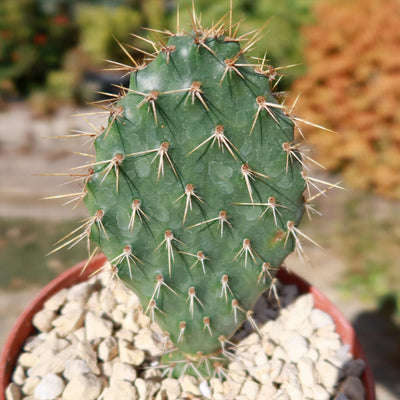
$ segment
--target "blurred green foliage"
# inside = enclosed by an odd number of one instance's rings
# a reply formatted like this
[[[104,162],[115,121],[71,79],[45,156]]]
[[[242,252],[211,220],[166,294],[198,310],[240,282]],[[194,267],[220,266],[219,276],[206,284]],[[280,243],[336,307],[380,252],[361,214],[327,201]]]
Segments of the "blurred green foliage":
[[[302,56],[303,40],[301,34],[301,27],[306,24],[312,22],[313,16],[311,9],[316,0],[266,0],[262,1],[244,0],[233,0],[233,23],[240,21],[238,33],[240,35],[265,26],[263,38],[254,46],[253,56],[264,57],[264,49],[268,49],[267,57],[273,66],[282,66],[302,63]],[[196,8],[196,14],[201,16],[202,25],[208,25],[219,20],[222,16],[226,15],[229,8],[229,0],[224,1],[206,0],[198,0],[195,2]],[[192,23],[188,12],[192,8],[186,0],[178,0],[180,11],[180,23],[182,27]],[[286,80],[287,85],[304,71],[301,66],[290,71]],[[175,31],[176,21],[175,10],[170,19],[169,28]],[[232,29],[236,29],[236,24]]]
[[[77,44],[78,39],[76,26],[71,19],[71,12],[66,2],[55,1],[52,12],[48,13],[40,6],[40,2],[32,0],[1,0],[0,5],[0,97],[2,92],[16,92],[25,94],[43,84],[49,71],[61,67],[62,57],[66,50]]]
[[[118,60],[121,56],[121,49],[116,44],[115,38],[122,42],[129,41],[130,32],[135,32],[142,22],[142,17],[140,12],[132,8],[123,5],[116,7],[112,7],[87,3],[77,5],[76,14],[76,22],[79,28],[80,36],[79,46],[84,53],[88,55],[92,62],[98,65],[102,65],[106,59]]]
[[[189,29],[190,19],[191,1],[184,0],[33,0],[0,0],[0,101],[10,95],[25,95],[36,91],[49,96],[54,107],[54,98],[60,103],[85,99],[88,90],[83,85],[86,71],[93,71],[105,66],[104,60],[109,59],[126,63],[130,61],[116,43],[114,38],[128,46],[143,48],[147,51],[154,51],[151,45],[130,35],[130,33],[147,35],[141,27],[176,30],[177,3],[180,10],[180,26]],[[265,36],[256,44],[253,55],[260,57],[265,55],[258,49],[269,48],[267,56],[272,65],[280,66],[301,63],[302,41],[300,31],[303,24],[311,22],[311,6],[318,0],[273,0],[253,2],[252,0],[233,0],[233,22],[241,20],[239,34],[258,28],[266,23]],[[215,22],[229,11],[229,1],[197,0],[195,4],[197,15],[201,15],[203,24]],[[292,80],[302,72],[302,68],[297,68],[289,73]],[[140,58],[144,55],[134,50],[133,55]],[[153,39],[157,39],[154,34],[148,33]]]

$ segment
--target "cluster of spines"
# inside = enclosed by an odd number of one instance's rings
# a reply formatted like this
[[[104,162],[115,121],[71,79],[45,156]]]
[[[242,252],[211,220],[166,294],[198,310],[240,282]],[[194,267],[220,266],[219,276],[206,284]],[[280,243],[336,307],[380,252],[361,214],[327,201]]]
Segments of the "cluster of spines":
[[[216,125],[213,134],[187,153],[192,154],[207,145],[211,146],[215,144],[223,151],[227,151],[236,161],[242,161],[239,170],[249,196],[249,201],[245,203],[232,203],[236,205],[257,207],[261,208],[259,219],[270,211],[277,228],[280,209],[286,207],[277,203],[275,196],[271,196],[264,202],[255,202],[253,194],[253,180],[269,180],[268,175],[251,169],[248,163],[243,161],[235,146],[229,139],[223,125]],[[99,137],[106,138],[114,122],[125,118],[123,105],[116,105],[119,100],[130,93],[143,97],[137,108],[147,105],[157,126],[159,122],[157,102],[160,97],[183,92],[185,97],[184,101],[199,102],[208,113],[210,107],[207,103],[200,81],[193,81],[189,87],[166,92],[152,91],[147,93],[121,88],[121,95],[113,98],[105,112],[109,113],[109,127],[93,132],[76,132],[76,136],[88,136],[95,139]],[[161,179],[165,172],[165,166],[169,167],[175,176],[179,179],[179,175],[169,154],[170,142],[164,141],[159,147],[127,154],[117,153],[112,158],[102,161],[89,163],[84,166],[89,168],[87,174],[74,174],[76,180],[83,180],[83,193],[72,195],[79,201],[83,200],[87,193],[87,185],[95,174],[94,169],[101,167],[101,185],[113,170],[116,183],[115,191],[119,191],[119,182],[120,168],[125,159],[136,156],[153,155],[152,162],[158,162],[157,178]],[[313,160],[300,153],[298,145],[291,142],[284,142],[281,149],[286,155],[286,173],[294,160],[303,166],[303,177],[306,187],[304,194],[307,214],[311,209],[310,202],[330,188],[339,187],[310,177],[306,174],[304,160]],[[161,242],[155,247],[154,252],[164,248],[167,256],[169,277],[176,252],[195,258],[190,269],[199,266],[206,275],[206,263],[211,259],[200,249],[193,253],[181,251],[175,244],[185,244],[173,235],[171,230],[167,229]],[[99,234],[109,239],[103,223],[104,210],[98,209],[93,216],[83,221],[82,225],[64,238],[64,243],[56,248],[71,247],[83,239],[87,239],[89,254],[94,255],[98,250],[90,251],[89,240],[94,226]],[[243,238],[240,250],[232,257],[232,261],[241,259],[245,269],[249,262],[261,265],[256,283],[271,281],[271,293],[276,294],[271,265],[260,257],[252,246],[250,238]],[[279,76],[278,70],[269,66],[265,69],[265,57],[259,65],[238,64],[239,58],[251,48],[255,41],[254,37],[235,57],[224,60],[225,66],[220,81],[220,85],[228,74],[235,74],[244,79],[241,67],[253,67],[255,73],[267,76],[271,82]],[[224,41],[241,41],[244,37],[236,38],[232,34],[232,24],[228,26],[229,35],[225,36],[227,30],[220,21],[208,30],[203,29],[193,14],[193,29],[191,34],[196,44],[215,55],[214,51],[207,45],[207,39],[224,37]],[[263,111],[278,124],[277,110],[283,112],[300,132],[299,122],[306,122],[292,115],[292,109],[285,106],[268,100],[263,96],[256,96],[255,101],[255,113],[253,122],[248,134],[252,135],[258,119]],[[244,317],[238,318],[238,313],[242,313],[255,328],[256,326],[250,310],[245,310],[234,295],[229,282],[229,274],[223,274],[220,278],[220,297],[227,302],[229,294],[231,311],[236,323]],[[182,296],[173,287],[166,276],[157,273],[154,280],[154,291],[144,311],[154,319],[155,312],[164,313],[156,304],[160,291],[164,289],[177,296]],[[187,216],[192,208],[192,201],[203,202],[194,183],[187,183],[182,194],[175,202],[183,201],[184,207],[181,225],[185,225]],[[131,266],[143,264],[130,245],[125,245],[120,254],[110,261],[112,268],[118,272],[118,267],[123,261],[128,265],[130,278],[133,279]],[[277,240],[284,240],[285,245],[291,237],[299,254],[303,251],[300,238],[310,239],[297,228],[294,221],[287,221],[286,231],[277,230]],[[150,219],[141,199],[136,198],[132,200],[127,229],[133,231],[138,221],[144,223]],[[188,229],[216,223],[222,238],[225,228],[232,228],[227,212],[221,209],[217,216],[186,227]],[[205,308],[194,286],[190,286],[185,297],[189,312],[193,318],[195,305]],[[163,42],[158,46],[151,41],[157,51],[153,54],[146,54],[151,61],[161,52],[165,54],[166,62],[169,63],[171,55],[175,50],[175,46],[168,46]],[[134,65],[129,68],[118,64],[117,69],[126,69],[129,74],[145,68],[146,64],[139,64],[129,55]],[[179,334],[176,341],[179,345],[184,340],[187,321],[180,321],[178,329]],[[203,330],[213,335],[212,322],[208,316],[203,316]],[[226,353],[226,337],[220,335],[218,339],[221,344],[222,354]],[[317,195],[311,195],[311,186],[318,189]],[[328,186],[323,190],[316,186],[319,182]],[[121,45],[125,53],[130,54]],[[177,36],[183,34],[178,30]],[[214,371],[220,370],[214,366]]]

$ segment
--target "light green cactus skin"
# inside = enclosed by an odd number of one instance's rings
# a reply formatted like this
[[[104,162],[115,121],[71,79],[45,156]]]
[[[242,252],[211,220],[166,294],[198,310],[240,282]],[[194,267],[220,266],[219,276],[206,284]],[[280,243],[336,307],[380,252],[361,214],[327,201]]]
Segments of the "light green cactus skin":
[[[94,171],[86,183],[85,203],[92,218],[90,239],[98,245],[117,269],[119,278],[138,295],[146,312],[166,331],[177,348],[189,359],[221,352],[221,341],[234,333],[245,319],[259,295],[269,287],[276,270],[296,245],[288,225],[296,226],[304,211],[303,194],[305,187],[299,155],[284,145],[293,141],[294,124],[274,98],[267,75],[254,69],[240,53],[240,43],[222,36],[201,38],[198,33],[171,36],[167,44],[147,66],[132,72],[130,86],[125,95],[114,104],[108,126],[95,140],[96,161],[92,166]],[[232,68],[226,67],[233,58],[235,62]]]

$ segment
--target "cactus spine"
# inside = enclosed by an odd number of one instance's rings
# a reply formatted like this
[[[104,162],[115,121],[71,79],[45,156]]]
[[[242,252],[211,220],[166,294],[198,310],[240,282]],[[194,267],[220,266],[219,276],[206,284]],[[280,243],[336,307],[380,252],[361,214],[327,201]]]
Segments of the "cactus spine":
[[[225,351],[225,342],[246,319],[251,319],[251,308],[261,293],[271,287],[276,270],[299,243],[297,225],[305,209],[304,192],[306,185],[303,173],[303,161],[293,141],[297,121],[276,99],[270,87],[277,71],[264,68],[265,59],[257,66],[249,64],[244,56],[256,39],[252,38],[241,47],[242,39],[233,37],[230,24],[226,29],[222,24],[204,30],[195,18],[191,33],[170,34],[167,42],[162,42],[148,64],[132,66],[130,85],[110,106],[109,124],[95,139],[96,160],[90,164],[83,195],[90,216],[75,239],[89,238],[104,252],[119,278],[139,296],[145,312],[160,325],[184,357],[191,362],[211,357]]]

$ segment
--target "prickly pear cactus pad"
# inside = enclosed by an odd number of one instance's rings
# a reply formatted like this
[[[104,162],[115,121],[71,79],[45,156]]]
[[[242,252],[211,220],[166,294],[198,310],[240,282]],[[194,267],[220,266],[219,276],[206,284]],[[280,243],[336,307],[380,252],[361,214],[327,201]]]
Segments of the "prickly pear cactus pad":
[[[105,253],[117,277],[140,297],[144,311],[155,320],[187,360],[197,361],[225,352],[227,340],[247,318],[253,324],[251,308],[263,290],[273,290],[275,272],[289,253],[299,246],[300,231],[296,228],[306,206],[303,195],[307,182],[303,169],[303,161],[293,141],[298,119],[290,115],[289,109],[278,102],[270,89],[277,70],[264,66],[265,60],[260,60],[260,65],[252,65],[244,56],[257,39],[233,38],[230,29],[220,26],[205,30],[195,23],[190,33],[169,34],[167,41],[161,43],[149,63],[130,67],[130,87],[110,104],[108,126],[95,137],[96,160],[90,163],[83,195],[90,216],[81,227],[82,231],[77,238],[88,238]]]

